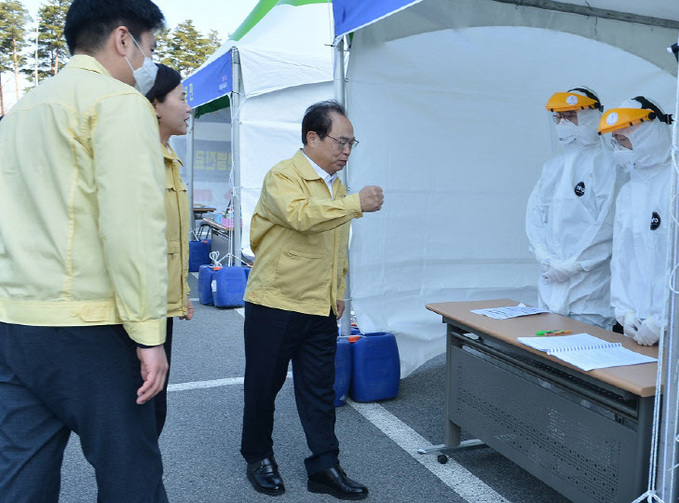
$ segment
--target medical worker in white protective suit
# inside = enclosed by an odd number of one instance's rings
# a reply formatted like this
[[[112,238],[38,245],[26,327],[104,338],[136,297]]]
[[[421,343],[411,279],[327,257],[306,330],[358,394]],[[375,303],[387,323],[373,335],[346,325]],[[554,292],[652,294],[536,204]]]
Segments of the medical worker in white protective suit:
[[[559,314],[609,329],[613,326],[613,314],[610,303],[610,261],[613,231],[614,205],[616,190],[616,168],[609,153],[605,151],[597,130],[603,108],[597,96],[587,88],[574,88],[567,92],[557,92],[549,100],[545,108],[553,114],[556,136],[564,151],[544,163],[541,176],[529,198],[526,215],[526,231],[532,251],[541,266],[541,275],[538,281],[538,306]]]
[[[642,345],[652,345],[658,341],[667,324],[665,310],[667,290],[667,256],[670,221],[671,147],[671,115],[665,115],[657,105],[640,95],[624,103],[618,108],[607,111],[600,120],[599,131],[610,139],[617,164],[629,171],[630,179],[620,190],[617,200],[611,268],[611,300],[616,319],[623,328],[624,333]]]

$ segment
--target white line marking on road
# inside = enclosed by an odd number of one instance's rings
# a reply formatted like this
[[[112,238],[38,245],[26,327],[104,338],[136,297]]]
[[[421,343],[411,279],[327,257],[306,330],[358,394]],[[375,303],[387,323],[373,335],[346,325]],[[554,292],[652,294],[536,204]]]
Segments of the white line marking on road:
[[[438,463],[436,456],[416,453],[419,448],[427,448],[433,445],[407,425],[380,405],[375,403],[358,403],[347,399],[347,403],[351,406],[427,469],[465,500],[477,503],[508,503],[510,502],[466,469],[451,459],[445,465]]]
[[[195,389],[204,389],[218,387],[237,385],[243,385],[244,381],[244,377],[231,377],[233,378],[228,378],[205,381],[190,382],[184,383],[172,384],[168,385],[168,392],[192,390]],[[292,379],[292,373],[288,371],[286,379]]]
[[[234,310],[239,314],[244,317],[244,308],[235,308]]]

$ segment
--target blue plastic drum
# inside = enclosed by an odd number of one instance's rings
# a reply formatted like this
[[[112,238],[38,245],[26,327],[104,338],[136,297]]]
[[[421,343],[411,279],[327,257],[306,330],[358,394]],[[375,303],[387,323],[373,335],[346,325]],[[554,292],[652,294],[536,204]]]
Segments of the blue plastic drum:
[[[235,266],[226,266],[215,272],[212,277],[212,294],[215,307],[227,307],[231,308],[244,306],[244,302],[243,298],[247,279],[247,275],[246,268]]]
[[[355,342],[351,344],[352,352],[352,373],[350,391],[351,398],[359,402],[367,402],[394,398],[398,395],[400,378],[400,361],[397,343],[393,334],[384,332],[366,333]]]

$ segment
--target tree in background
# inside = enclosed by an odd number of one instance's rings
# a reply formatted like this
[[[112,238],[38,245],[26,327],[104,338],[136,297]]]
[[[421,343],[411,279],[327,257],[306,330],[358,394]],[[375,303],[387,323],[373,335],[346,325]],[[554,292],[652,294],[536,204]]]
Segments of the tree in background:
[[[28,11],[19,0],[13,0],[9,1],[0,1],[0,78],[3,71],[13,71],[15,76],[15,87],[17,102],[20,96],[19,91],[19,68],[25,64],[25,58],[21,53],[27,43],[27,37],[26,24],[31,21]],[[4,90],[0,79],[0,115],[4,115],[5,111],[4,102]]]
[[[45,0],[39,8],[37,25],[27,29],[27,25],[31,20],[20,0],[0,1],[0,71],[14,70],[16,75],[18,71],[30,77],[34,86],[43,80],[56,74],[68,62],[69,54],[63,31],[66,15],[72,0]],[[185,77],[202,64],[221,44],[217,30],[211,30],[206,37],[196,29],[192,20],[185,20],[173,29],[167,28],[156,33],[157,46],[154,59],[177,69]],[[4,113],[2,84],[0,80],[0,113]],[[21,26],[12,39],[11,25]],[[23,18],[16,14],[9,13],[22,12]],[[16,43],[16,53],[14,53],[14,43]]]
[[[165,33],[164,48],[160,61],[162,63],[172,67],[179,71],[183,77],[188,76],[194,70],[200,66],[221,44],[218,34],[215,30],[211,30],[206,39],[195,27],[192,20],[187,20],[178,24],[170,36],[169,33]]]
[[[60,69],[65,65],[69,57],[69,52],[63,32],[67,12],[72,0],[50,0],[40,7],[39,14],[37,42],[37,60],[34,70],[28,69],[26,73],[30,74],[37,70],[38,83],[46,78],[57,74]]]
[[[171,28],[163,28],[165,29],[155,31],[156,43],[156,48],[153,57],[154,60],[167,65],[169,60],[169,56],[168,52],[169,50],[170,36]]]

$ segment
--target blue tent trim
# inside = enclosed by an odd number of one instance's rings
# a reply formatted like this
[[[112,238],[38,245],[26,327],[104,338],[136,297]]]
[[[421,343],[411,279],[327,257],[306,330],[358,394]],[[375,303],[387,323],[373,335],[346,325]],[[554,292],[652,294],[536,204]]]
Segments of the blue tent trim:
[[[210,64],[194,74],[186,78],[183,83],[187,98],[188,104],[193,108],[200,106],[229,94],[233,91],[232,65],[232,52],[228,51]]]
[[[364,0],[332,0],[335,30],[335,39],[339,38],[403,9],[420,2],[422,0],[372,0],[368,2]]]

